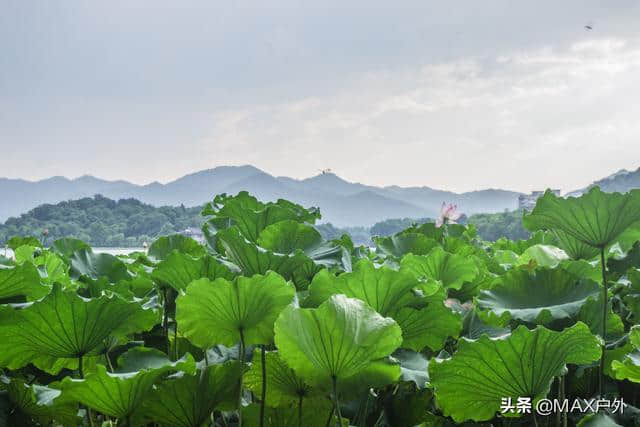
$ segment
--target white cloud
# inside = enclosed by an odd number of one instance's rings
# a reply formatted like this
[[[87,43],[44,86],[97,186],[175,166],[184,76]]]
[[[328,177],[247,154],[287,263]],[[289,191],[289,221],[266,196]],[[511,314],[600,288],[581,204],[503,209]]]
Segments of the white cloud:
[[[503,187],[526,190],[551,186],[571,190],[622,167],[636,169],[640,164],[640,103],[636,98],[640,84],[640,41],[608,38],[583,41],[562,49],[547,48],[423,66],[366,73],[351,81],[348,88],[336,93],[277,104],[257,105],[217,112],[212,116],[210,132],[199,142],[206,146],[212,161],[220,163],[252,163],[273,173],[302,177],[311,175],[319,168],[329,167],[346,178],[372,184],[425,185],[462,191],[490,187]]]

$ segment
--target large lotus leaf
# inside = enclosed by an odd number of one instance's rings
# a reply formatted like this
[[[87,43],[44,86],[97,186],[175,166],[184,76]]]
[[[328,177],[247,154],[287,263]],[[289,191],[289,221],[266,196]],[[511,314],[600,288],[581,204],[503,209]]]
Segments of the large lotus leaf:
[[[0,389],[5,389],[9,400],[12,406],[11,411],[13,418],[17,418],[18,412],[22,415],[37,421],[41,425],[53,425],[57,424],[68,425],[78,425],[80,420],[77,414],[78,410],[78,406],[75,402],[69,401],[61,396],[61,391],[59,390],[39,385],[30,385],[19,379],[15,378],[0,377]],[[12,420],[13,425],[19,425],[17,420]]]
[[[308,309],[289,307],[282,312],[275,323],[275,342],[284,361],[300,376],[313,385],[327,386],[332,383],[332,379],[339,381],[346,380],[364,370],[376,360],[391,354],[402,342],[401,330],[394,320],[383,317],[362,301],[341,295],[334,295],[323,303],[318,308]]]
[[[473,259],[459,255],[446,252],[440,247],[435,247],[425,256],[421,256],[410,254],[404,256],[401,261],[401,270],[409,272],[419,279],[428,279],[439,280],[445,288],[460,289],[465,282],[470,282],[474,280],[479,272],[475,262]]]
[[[63,238],[55,240],[51,246],[51,250],[56,253],[68,259],[73,255],[73,253],[81,249],[88,249],[91,247],[81,240],[73,238]]]
[[[321,235],[314,227],[291,220],[285,220],[268,226],[260,232],[257,242],[259,246],[276,253],[287,254],[294,255],[297,251],[301,251],[307,256],[319,264],[329,266],[339,265],[342,261],[344,253],[343,247],[323,240]]]
[[[34,300],[42,297],[50,291],[50,287],[42,284],[40,279],[40,275],[36,267],[30,263],[25,263],[9,267],[0,264],[0,300],[19,296],[23,296],[30,300]]]
[[[506,273],[497,285],[490,289],[481,291],[477,299],[477,307],[490,310],[498,316],[502,316],[507,311],[513,319],[539,324],[547,324],[554,320],[570,318],[575,318],[589,297],[597,298],[600,292],[600,287],[597,283],[590,280],[583,280],[561,269],[537,269],[531,272],[521,269],[515,269]]]
[[[185,294],[179,296],[176,302],[177,320],[181,333],[198,347],[207,348],[217,344],[229,346],[239,343],[242,334],[245,345],[260,344],[268,344],[272,341],[274,321],[283,309],[292,302],[296,290],[277,273],[270,272],[265,275],[255,275],[249,278],[239,277],[232,282],[222,278],[211,281],[205,278],[194,281],[188,287]]]
[[[518,260],[518,265],[532,264],[536,266],[554,268],[563,261],[570,259],[567,254],[562,250],[554,246],[538,244],[530,247],[525,250]]]
[[[494,251],[499,250],[509,250],[521,255],[527,248],[536,244],[555,244],[555,237],[551,238],[551,233],[544,231],[537,231],[532,234],[530,238],[525,240],[518,240],[514,241],[503,237],[492,243],[491,247]]]
[[[504,250],[500,249],[495,251],[493,255],[493,258],[503,269],[508,270],[513,267],[517,265],[519,260],[519,256],[516,252],[509,250]]]
[[[227,267],[212,257],[208,255],[198,258],[194,258],[189,255],[174,251],[158,264],[151,275],[154,280],[162,285],[169,286],[178,291],[185,289],[192,281],[202,278],[206,278],[213,280],[218,278],[233,279],[234,275]]]
[[[429,364],[429,375],[439,406],[445,415],[450,416],[457,422],[467,420],[482,421],[492,419],[499,410],[503,398],[531,397],[534,405],[540,399],[546,397],[555,376],[565,373],[566,364],[587,364],[599,359],[601,355],[600,340],[590,332],[587,326],[582,323],[577,324],[561,332],[552,331],[540,326],[531,331],[522,325],[505,338],[493,339],[483,335],[476,341],[461,339],[458,343],[458,349],[452,358],[444,360],[437,359]]]
[[[392,358],[400,363],[401,369],[401,381],[414,382],[419,389],[425,388],[429,380],[428,373],[428,368],[429,360],[421,353],[414,351],[403,349],[398,349],[393,353]]]
[[[576,426],[579,427],[622,427],[621,425],[616,423],[612,418],[605,413],[596,413],[587,415],[580,420]]]
[[[52,285],[55,283],[59,283],[66,287],[72,283],[69,274],[69,267],[65,261],[60,256],[52,252],[46,251],[34,260],[35,265],[37,265],[39,270],[42,282],[48,285]]]
[[[404,307],[390,315],[398,323],[402,330],[403,339],[402,348],[411,349],[416,351],[420,351],[426,347],[430,348],[433,351],[437,351],[443,348],[445,342],[448,337],[458,337],[462,328],[462,321],[461,316],[455,313],[448,308],[440,301],[435,301],[428,304],[425,308],[417,309],[409,307]]]
[[[640,190],[633,190],[625,194],[615,193],[604,193],[598,187],[594,187],[587,193],[577,198],[573,197],[563,198],[556,196],[550,191],[545,192],[544,196],[538,199],[535,207],[531,213],[523,217],[523,225],[530,230],[538,230],[542,229],[555,230],[560,230],[588,245],[599,248],[603,248],[614,241],[625,229],[635,222],[640,220]]]
[[[0,365],[13,369],[19,368],[31,362],[40,367],[49,366],[58,359],[76,359],[82,356],[95,355],[103,345],[103,341],[111,336],[116,337],[139,331],[145,331],[151,328],[157,320],[157,314],[150,309],[145,309],[137,302],[129,302],[116,295],[107,296],[91,299],[82,298],[72,291],[63,291],[57,283],[46,297],[21,309],[3,309],[0,313]],[[58,362],[57,369],[63,367]]]
[[[290,368],[287,365],[277,352],[265,352],[267,388],[266,391],[266,405],[273,407],[286,407],[292,405],[297,405],[301,399],[305,400],[308,404],[311,399],[322,399],[324,394],[317,391],[307,384]],[[259,350],[254,352],[252,365],[250,370],[244,375],[244,384],[257,396],[262,396],[262,365],[261,352],[264,350]]]
[[[256,243],[261,231],[270,225],[285,220],[292,220],[298,222],[314,223],[320,216],[316,208],[306,209],[299,205],[281,199],[276,202],[262,203],[246,192],[241,192],[234,196],[228,196],[224,194],[216,196],[213,203],[206,204],[202,215],[213,216],[207,222],[217,230],[221,230],[236,225],[246,239],[252,242]]]
[[[622,293],[625,306],[630,312],[629,317],[632,322],[636,324],[640,323],[640,269],[633,268],[628,271],[627,276],[627,280],[624,282],[625,286]]]
[[[23,245],[14,250],[13,257],[16,264],[21,264],[26,262],[33,263],[36,256],[42,252],[42,248],[37,247],[33,246]]]
[[[633,245],[631,249],[622,255],[614,256],[608,259],[607,264],[608,269],[613,272],[620,274],[624,274],[630,269],[636,267],[640,267],[640,240]]]
[[[21,236],[14,236],[7,241],[6,245],[14,251],[21,246],[43,247],[39,239],[35,237],[31,236],[19,237]]]
[[[205,248],[192,238],[178,234],[161,237],[154,241],[149,248],[148,252],[148,256],[159,260],[165,260],[173,251],[177,251],[181,253],[190,255],[194,257],[198,257],[203,256],[206,252]]]
[[[420,233],[408,233],[404,232],[390,236],[373,238],[378,253],[393,257],[400,258],[407,254],[411,253],[417,255],[427,255],[434,247],[439,246],[439,242]]]
[[[590,260],[597,256],[599,252],[597,248],[577,239],[572,235],[560,229],[557,229],[553,231],[557,241],[557,246],[564,251],[570,257],[575,260]]]
[[[140,347],[135,347],[122,355],[119,361],[121,368],[115,373],[107,372],[106,367],[98,364],[96,371],[87,375],[85,379],[78,380],[67,377],[60,384],[64,397],[69,400],[76,401],[101,413],[127,421],[128,426],[143,424],[140,418],[141,414],[139,410],[143,402],[148,396],[153,386],[158,380],[169,372],[181,370],[190,373],[195,373],[195,363],[190,354],[173,363],[167,356],[158,350]]]
[[[351,298],[357,298],[363,300],[381,315],[386,316],[402,307],[406,306],[418,299],[412,290],[418,287],[419,283],[414,276],[406,272],[400,272],[384,267],[376,268],[370,260],[362,259],[356,263],[353,272],[340,274],[336,276],[325,269],[316,274],[309,288],[309,293],[305,304],[316,307],[335,294],[343,294]]]
[[[558,267],[559,268],[568,272],[572,274],[577,277],[585,279],[589,279],[593,281],[600,282],[602,277],[601,269],[599,263],[588,262],[584,260],[565,260],[560,263]]]
[[[616,379],[622,380],[625,379],[635,383],[640,383],[640,325],[636,325],[629,331],[629,339],[635,350],[625,356],[622,361],[614,360],[611,363],[611,367]]]
[[[297,252],[293,255],[283,254],[278,254],[255,245],[244,238],[236,227],[231,228],[218,232],[217,236],[222,245],[229,260],[239,267],[245,276],[251,276],[257,274],[264,274],[271,270],[278,273],[288,280],[292,280],[298,289],[305,289],[313,277],[322,267],[301,252]]]
[[[91,249],[81,249],[73,253],[70,259],[71,263],[70,276],[75,279],[85,277],[93,280],[97,280],[101,278],[105,278],[111,283],[115,283],[121,280],[127,280],[131,278],[126,266],[123,261],[110,254],[104,253],[94,254]]]
[[[175,374],[158,384],[143,404],[144,411],[147,417],[163,426],[172,427],[201,427],[209,418],[214,409],[230,409],[237,399],[239,379],[243,369],[239,362],[227,362],[223,364],[207,366],[204,370],[193,375],[182,373]]]
[[[588,325],[593,334],[597,335],[601,335],[602,331],[603,309],[602,296],[601,294],[595,297],[589,298],[581,308],[576,319]],[[609,307],[607,313],[607,317],[606,342],[616,341],[624,335],[624,325],[622,320],[619,315],[613,312],[611,299],[608,303]]]

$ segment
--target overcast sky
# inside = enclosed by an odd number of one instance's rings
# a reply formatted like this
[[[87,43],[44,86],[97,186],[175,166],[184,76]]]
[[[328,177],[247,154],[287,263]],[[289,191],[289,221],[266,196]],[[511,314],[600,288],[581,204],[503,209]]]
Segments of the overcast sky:
[[[0,176],[38,179],[54,175],[74,177],[84,174],[139,183],[166,182],[193,171],[224,165],[252,164],[272,174],[304,178],[328,167],[345,179],[378,185],[420,185],[459,191],[493,187],[525,191],[550,187],[573,190],[622,168],[640,168],[640,0],[463,1],[318,1],[313,8],[305,1],[90,1],[0,0]]]

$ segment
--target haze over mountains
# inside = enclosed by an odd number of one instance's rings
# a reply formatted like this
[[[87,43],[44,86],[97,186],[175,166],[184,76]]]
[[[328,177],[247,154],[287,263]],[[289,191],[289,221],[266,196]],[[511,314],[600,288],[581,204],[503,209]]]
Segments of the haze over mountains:
[[[460,211],[466,214],[499,212],[516,209],[519,192],[491,189],[462,193],[456,193],[425,187],[401,187],[395,186],[377,187],[347,182],[331,172],[300,180],[287,177],[276,177],[252,166],[222,166],[188,175],[166,184],[156,182],[146,185],[139,185],[124,181],[108,181],[90,176],[85,176],[75,179],[56,177],[34,182],[18,179],[0,178],[0,222],[11,216],[16,216],[44,203],[52,203],[100,194],[113,199],[132,198],[157,206],[167,205],[178,206],[182,204],[188,207],[200,205],[212,199],[213,195],[223,193],[233,194],[245,190],[262,200],[274,200],[284,198],[309,206],[320,206],[323,217],[322,222],[330,222],[338,226],[369,225],[390,218],[408,218],[434,217],[438,214],[442,201],[457,204]],[[625,186],[634,185],[640,188],[640,169],[634,172],[621,171],[605,179],[608,187],[621,192]]]

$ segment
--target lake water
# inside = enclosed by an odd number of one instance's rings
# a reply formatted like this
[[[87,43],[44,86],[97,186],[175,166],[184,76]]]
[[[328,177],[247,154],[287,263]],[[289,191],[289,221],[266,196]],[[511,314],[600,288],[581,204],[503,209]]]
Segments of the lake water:
[[[130,248],[108,247],[96,247],[92,248],[94,253],[107,253],[113,255],[126,255],[133,252],[140,251],[140,252],[144,251],[144,248]],[[13,257],[13,250],[6,248],[0,248],[0,255],[5,256],[10,258]]]

